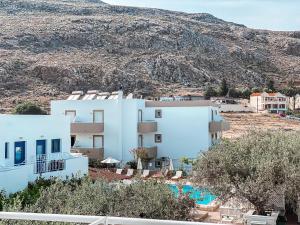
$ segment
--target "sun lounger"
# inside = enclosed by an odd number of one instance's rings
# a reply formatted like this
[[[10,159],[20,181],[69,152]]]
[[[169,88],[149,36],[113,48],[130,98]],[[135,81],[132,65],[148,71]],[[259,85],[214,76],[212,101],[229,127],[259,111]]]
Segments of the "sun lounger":
[[[127,172],[126,177],[132,177],[134,172],[134,170],[132,169],[128,169]]]
[[[116,170],[116,174],[117,174],[121,175],[123,170],[124,169],[118,169]]]
[[[141,178],[146,178],[150,176],[150,170],[144,170],[142,176],[141,174]]]
[[[183,171],[176,171],[175,177],[174,175],[171,179],[173,180],[177,180],[183,177],[182,176]]]

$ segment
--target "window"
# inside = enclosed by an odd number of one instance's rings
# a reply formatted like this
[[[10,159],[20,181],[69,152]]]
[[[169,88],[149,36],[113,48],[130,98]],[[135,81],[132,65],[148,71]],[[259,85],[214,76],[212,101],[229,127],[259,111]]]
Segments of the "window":
[[[104,111],[102,110],[94,110],[93,113],[93,123],[104,123]]]
[[[156,109],[155,112],[155,118],[162,118],[162,110],[158,109]]]
[[[162,141],[162,135],[160,134],[155,134],[155,143],[161,143]]]
[[[65,110],[65,115],[70,117],[70,118],[73,123],[76,117],[76,111],[74,110]]]
[[[5,159],[8,159],[9,157],[9,143],[7,142],[5,142]]]
[[[59,139],[52,139],[51,146],[51,152],[53,153],[57,153],[61,152],[61,140]]]
[[[143,135],[139,135],[138,138],[138,147],[143,147]]]
[[[143,112],[140,108],[138,111],[138,122],[142,122],[143,120]]]

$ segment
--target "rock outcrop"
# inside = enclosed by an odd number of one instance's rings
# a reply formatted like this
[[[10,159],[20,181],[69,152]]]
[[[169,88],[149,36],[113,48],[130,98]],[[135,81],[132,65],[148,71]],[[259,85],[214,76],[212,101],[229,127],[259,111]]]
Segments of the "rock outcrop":
[[[291,78],[300,79],[300,32],[278,32],[250,29],[242,25],[224,21],[208,14],[191,14],[154,9],[114,6],[95,0],[1,0],[0,5],[0,90],[2,106],[5,111],[18,102],[27,99],[41,101],[44,105],[49,99],[63,97],[72,90],[79,90],[97,89],[105,91],[113,91],[122,85],[125,91],[141,93],[145,95],[171,94],[190,88],[201,91],[206,85],[218,85],[224,76],[233,86],[263,86],[268,78],[273,78],[277,82],[285,81]]]

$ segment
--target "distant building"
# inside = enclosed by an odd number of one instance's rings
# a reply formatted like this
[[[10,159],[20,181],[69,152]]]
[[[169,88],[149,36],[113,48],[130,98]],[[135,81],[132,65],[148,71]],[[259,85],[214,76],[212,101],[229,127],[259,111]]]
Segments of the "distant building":
[[[7,193],[13,193],[21,190],[27,187],[28,182],[33,182],[39,177],[49,178],[52,177],[59,177],[64,180],[68,177],[84,175],[88,173],[88,158],[84,156],[70,153],[70,121],[63,116],[37,115],[0,115],[0,191],[3,190]]]
[[[250,97],[250,106],[254,108],[255,108],[256,112],[261,112],[266,111],[272,113],[285,113],[288,109],[289,104],[289,100],[288,97],[278,92],[276,93],[271,93],[264,92],[260,93],[252,93]]]
[[[199,95],[193,94],[194,95],[189,94],[187,95],[174,96],[164,97],[160,97],[159,100],[162,101],[192,101],[201,100],[205,100],[205,97],[203,95]]]
[[[238,104],[238,100],[240,99],[237,99],[229,97],[211,97],[210,100],[215,103],[220,104]]]
[[[81,92],[75,92],[66,100],[51,101],[51,113],[54,115],[67,115],[72,123],[71,126],[72,150],[76,152],[87,154],[90,158],[101,159],[108,157],[112,157],[124,162],[132,160],[133,156],[129,151],[141,147],[147,150],[148,158],[156,162],[157,158],[166,158],[179,159],[184,156],[191,158],[196,158],[201,151],[206,151],[213,144],[219,140],[223,131],[230,128],[219,113],[218,107],[210,101],[203,100],[199,101],[172,100],[166,101],[156,101],[141,99],[135,99],[130,93],[126,98],[121,91],[111,93],[100,93],[96,91],[90,91],[85,94]]]
[[[289,109],[294,110],[300,110],[300,95],[298,94],[293,97],[289,97]]]

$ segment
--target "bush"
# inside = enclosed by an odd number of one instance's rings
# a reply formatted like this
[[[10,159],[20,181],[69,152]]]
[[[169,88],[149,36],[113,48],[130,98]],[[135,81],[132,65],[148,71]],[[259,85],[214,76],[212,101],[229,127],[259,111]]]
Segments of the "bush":
[[[25,207],[24,211],[28,212],[43,213],[73,214],[86,215],[108,216],[129,217],[141,218],[158,219],[187,220],[191,209],[194,205],[194,201],[185,196],[177,198],[175,196],[166,184],[163,184],[152,181],[144,182],[138,182],[131,185],[115,184],[97,180],[95,183],[88,179],[84,179],[79,183],[58,181],[40,192],[41,194],[37,201],[32,205]],[[27,224],[36,224],[32,222]],[[13,224],[19,224],[17,222]]]
[[[14,114],[33,115],[46,115],[47,113],[37,105],[33,103],[29,102],[26,102],[18,105],[17,105],[14,111]]]
[[[125,164],[127,165],[132,169],[137,169],[137,162],[133,160],[131,161],[129,161]]]

